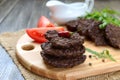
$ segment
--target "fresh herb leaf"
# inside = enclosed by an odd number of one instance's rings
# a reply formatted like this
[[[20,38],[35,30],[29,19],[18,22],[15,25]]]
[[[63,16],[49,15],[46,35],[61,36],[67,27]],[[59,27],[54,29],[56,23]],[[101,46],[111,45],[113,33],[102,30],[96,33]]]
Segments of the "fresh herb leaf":
[[[112,61],[115,61],[116,63],[116,61],[109,52],[108,50],[104,50],[101,52],[97,52],[92,50],[88,48],[86,48],[86,52],[87,51],[91,53],[99,58],[103,58],[104,60],[104,58],[108,59]]]
[[[103,23],[99,25],[100,30],[101,29],[104,29],[105,27],[105,25],[106,27],[108,23],[107,22],[103,22]]]
[[[87,51],[95,55],[100,58],[101,56],[98,54],[99,53],[88,48],[86,48],[86,52]]]
[[[103,57],[106,58],[110,59],[112,61],[116,61],[109,52],[108,50],[102,50],[104,51],[100,54],[103,54]]]
[[[108,9],[104,9],[100,11],[95,11],[91,13],[87,13],[87,16],[86,14],[85,18],[90,19],[94,19],[102,22],[101,26],[100,24],[99,27],[101,29],[105,29],[106,25],[111,24],[115,25],[120,27],[120,21],[118,17],[119,14],[120,16],[120,13],[114,10]]]

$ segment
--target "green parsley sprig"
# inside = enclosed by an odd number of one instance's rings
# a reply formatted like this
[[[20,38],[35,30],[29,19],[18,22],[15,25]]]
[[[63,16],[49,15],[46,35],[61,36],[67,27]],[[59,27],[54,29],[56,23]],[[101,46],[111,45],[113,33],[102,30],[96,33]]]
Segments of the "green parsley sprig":
[[[120,13],[114,10],[110,9],[104,9],[100,11],[95,11],[91,13],[88,13],[85,17],[85,18],[90,19],[94,19],[102,22],[101,26],[100,24],[99,27],[101,29],[105,29],[106,25],[111,24],[115,25],[120,27],[120,21],[118,17],[119,14],[120,16]]]
[[[108,50],[104,50],[101,52],[97,52],[92,50],[88,48],[86,48],[86,52],[87,51],[96,56],[99,58],[106,59],[110,59],[108,60],[115,61],[116,63],[116,61],[109,52]]]

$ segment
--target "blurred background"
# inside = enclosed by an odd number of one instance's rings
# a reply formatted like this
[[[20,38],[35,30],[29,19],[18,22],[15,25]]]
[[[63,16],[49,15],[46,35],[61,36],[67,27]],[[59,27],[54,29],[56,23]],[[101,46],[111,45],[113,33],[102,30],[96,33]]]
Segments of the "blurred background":
[[[9,32],[17,31],[23,29],[32,27],[36,27],[36,24],[38,20],[41,15],[48,16],[46,17],[50,18],[49,15],[49,11],[47,7],[45,5],[48,0],[0,0],[0,33],[6,32],[10,31]],[[105,8],[109,8],[114,9],[118,11],[120,11],[120,0],[95,0],[95,4],[94,9],[101,10],[99,9]],[[60,0],[67,3],[76,2],[83,1],[85,0]]]

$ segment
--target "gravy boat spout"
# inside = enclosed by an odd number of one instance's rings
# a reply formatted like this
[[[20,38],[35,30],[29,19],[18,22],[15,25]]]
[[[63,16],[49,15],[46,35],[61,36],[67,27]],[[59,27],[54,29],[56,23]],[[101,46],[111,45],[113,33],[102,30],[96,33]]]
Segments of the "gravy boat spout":
[[[53,14],[55,12],[53,11],[58,11],[63,10],[61,9],[65,7],[65,4],[63,2],[59,1],[49,1],[46,3],[46,7],[48,7]]]

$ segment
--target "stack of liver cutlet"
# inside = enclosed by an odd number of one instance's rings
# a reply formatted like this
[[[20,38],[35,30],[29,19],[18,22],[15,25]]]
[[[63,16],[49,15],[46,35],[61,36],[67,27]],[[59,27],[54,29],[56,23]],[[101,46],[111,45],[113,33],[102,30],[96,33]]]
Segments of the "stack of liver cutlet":
[[[41,55],[43,58],[44,62],[52,66],[60,68],[69,68],[80,64],[84,62],[86,58],[86,56],[82,54],[86,53],[85,52],[85,47],[83,46],[84,40],[84,38],[77,33],[73,33],[69,38],[63,37],[58,35],[58,32],[54,30],[50,31],[48,31],[45,35],[46,39],[48,39],[48,42],[41,44],[41,47],[43,51],[41,51]]]

